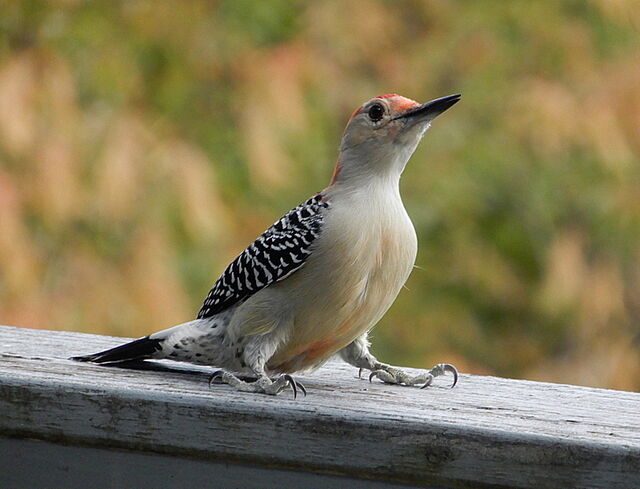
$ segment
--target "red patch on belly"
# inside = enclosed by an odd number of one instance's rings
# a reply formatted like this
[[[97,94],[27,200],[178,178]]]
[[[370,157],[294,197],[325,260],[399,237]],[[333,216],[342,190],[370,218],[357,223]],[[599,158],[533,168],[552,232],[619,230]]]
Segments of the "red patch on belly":
[[[289,358],[288,360],[273,366],[267,366],[271,370],[281,372],[292,372],[309,367],[321,360],[333,354],[333,349],[336,343],[332,340],[322,340],[305,347],[302,351]]]
[[[334,345],[334,341],[330,340],[323,340],[314,343],[307,348],[302,354],[306,360],[312,361],[316,360],[321,359],[332,354],[331,349]]]

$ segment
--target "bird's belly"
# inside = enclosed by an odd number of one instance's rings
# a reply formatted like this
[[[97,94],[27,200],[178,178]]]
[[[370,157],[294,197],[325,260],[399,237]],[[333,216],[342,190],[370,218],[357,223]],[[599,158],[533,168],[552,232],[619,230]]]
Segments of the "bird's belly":
[[[269,370],[275,372],[292,372],[317,368],[329,358],[375,325],[393,303],[412,269],[415,257],[415,246],[407,246],[406,240],[400,241],[403,237],[395,236],[396,241],[392,242],[378,237],[374,245],[364,246],[368,251],[364,254],[362,247],[351,253],[344,253],[341,262],[331,267],[331,272],[322,281],[306,280],[306,277],[317,277],[322,273],[317,268],[327,266],[321,262],[314,263],[290,284],[291,290],[305,295],[304,300],[296,300],[297,307],[293,313],[293,320],[289,334],[267,365]]]
[[[292,332],[288,339],[276,353],[269,363],[269,369],[292,372],[296,371],[316,368],[334,354],[349,344],[356,338],[371,328],[381,317],[391,305],[396,294],[390,299],[386,295],[373,292],[377,285],[370,283],[368,287],[367,300],[363,301],[358,298],[356,294],[351,294],[339,312],[330,312],[320,307],[314,307],[304,308],[294,322]],[[337,302],[345,297],[336,297]]]

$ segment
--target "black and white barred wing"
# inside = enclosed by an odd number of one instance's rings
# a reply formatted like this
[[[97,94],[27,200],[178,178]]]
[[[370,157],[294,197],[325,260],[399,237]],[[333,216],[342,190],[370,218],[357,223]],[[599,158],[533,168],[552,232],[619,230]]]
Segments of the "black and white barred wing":
[[[233,261],[218,279],[208,294],[198,314],[198,319],[210,317],[237,303],[242,302],[258,291],[273,283],[285,278],[301,268],[312,252],[314,242],[320,234],[322,228],[324,212],[329,204],[323,200],[323,196],[318,194],[290,211],[266,231]]]

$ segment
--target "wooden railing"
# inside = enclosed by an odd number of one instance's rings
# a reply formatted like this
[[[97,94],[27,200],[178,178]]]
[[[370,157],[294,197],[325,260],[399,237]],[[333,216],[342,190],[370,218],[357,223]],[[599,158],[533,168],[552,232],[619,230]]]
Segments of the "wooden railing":
[[[225,385],[207,386],[209,369],[166,362],[143,362],[137,369],[108,367],[69,361],[68,356],[88,353],[118,344],[124,339],[93,335],[0,327],[0,488],[210,488],[373,488],[408,487],[599,488],[640,488],[640,394],[635,393],[462,374],[457,387],[450,389],[450,378],[439,378],[427,389],[392,386],[357,378],[357,369],[333,362],[312,374],[300,376],[308,391],[307,397],[293,400],[290,391],[275,397],[238,392]]]

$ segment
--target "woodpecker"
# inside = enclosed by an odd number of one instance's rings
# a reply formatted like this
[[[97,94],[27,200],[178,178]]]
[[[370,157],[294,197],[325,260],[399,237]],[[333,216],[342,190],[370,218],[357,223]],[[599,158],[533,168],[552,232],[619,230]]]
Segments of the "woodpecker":
[[[329,186],[286,214],[252,243],[227,267],[208,293],[196,319],[102,352],[72,358],[79,361],[109,364],[148,359],[168,359],[217,367],[210,380],[228,384],[239,390],[275,395],[290,387],[295,395],[299,389],[306,394],[305,388],[290,374],[317,369],[335,355],[361,370],[370,370],[369,381],[376,377],[385,383],[428,386],[438,376],[450,371],[456,384],[458,373],[451,364],[439,364],[419,375],[411,375],[398,368],[378,361],[369,350],[368,333],[391,306],[412,270],[417,252],[417,235],[400,197],[399,180],[405,166],[433,120],[461,99],[458,93],[422,104],[395,94],[387,94],[373,98],[355,110],[346,127],[339,150],[339,157]]]

